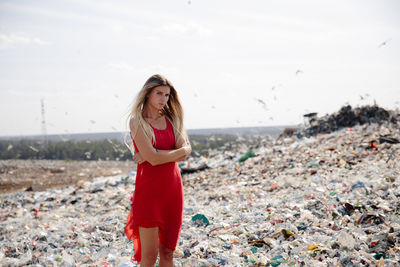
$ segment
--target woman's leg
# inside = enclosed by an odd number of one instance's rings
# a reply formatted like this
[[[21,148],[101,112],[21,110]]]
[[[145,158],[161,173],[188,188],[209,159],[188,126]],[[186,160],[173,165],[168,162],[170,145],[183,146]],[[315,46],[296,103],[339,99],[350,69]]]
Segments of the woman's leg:
[[[169,249],[165,247],[161,244],[160,245],[159,251],[160,255],[159,267],[172,267],[173,265],[173,250]]]
[[[143,267],[149,267],[147,266],[153,267],[155,264],[157,259],[158,253],[158,227],[150,228],[139,227],[139,231],[141,244],[141,261],[140,266]]]

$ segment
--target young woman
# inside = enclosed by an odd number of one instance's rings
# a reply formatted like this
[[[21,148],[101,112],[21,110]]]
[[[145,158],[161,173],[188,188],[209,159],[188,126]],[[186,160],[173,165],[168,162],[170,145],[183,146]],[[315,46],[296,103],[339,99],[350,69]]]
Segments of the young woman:
[[[154,266],[159,253],[159,266],[173,266],[173,251],[175,250],[181,229],[183,208],[183,193],[181,176],[177,161],[181,161],[192,152],[183,124],[183,110],[177,93],[171,82],[161,75],[155,74],[148,79],[138,94],[128,119],[132,141],[131,150],[134,154],[133,159],[138,164],[137,169],[135,188],[132,200],[132,206],[126,223],[125,232],[126,236],[133,241],[135,253],[134,258],[142,266]]]

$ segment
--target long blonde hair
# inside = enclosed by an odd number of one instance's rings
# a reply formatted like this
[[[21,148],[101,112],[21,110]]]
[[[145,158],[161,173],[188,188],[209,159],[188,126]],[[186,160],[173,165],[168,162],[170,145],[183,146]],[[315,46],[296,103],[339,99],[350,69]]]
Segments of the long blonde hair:
[[[189,141],[185,130],[183,121],[184,117],[184,112],[178,96],[178,94],[171,82],[161,74],[154,74],[145,83],[137,95],[134,101],[126,123],[130,130],[130,123],[133,123],[134,132],[131,132],[132,137],[134,137],[139,126],[143,128],[145,135],[152,141],[153,145],[156,142],[153,129],[151,127],[145,120],[143,116],[143,111],[147,101],[148,97],[154,88],[158,86],[168,86],[170,89],[170,93],[168,101],[164,108],[162,110],[162,114],[166,116],[170,121],[173,127],[175,138],[175,143],[177,143],[180,138],[184,138],[185,141]],[[125,143],[133,154],[134,152],[134,148],[133,143],[128,145],[126,141],[126,135],[124,139]]]

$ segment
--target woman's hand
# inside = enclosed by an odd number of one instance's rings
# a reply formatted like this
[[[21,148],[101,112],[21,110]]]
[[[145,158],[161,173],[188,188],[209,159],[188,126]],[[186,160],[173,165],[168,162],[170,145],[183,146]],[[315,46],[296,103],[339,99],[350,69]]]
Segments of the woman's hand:
[[[141,156],[139,152],[136,152],[133,157],[132,156],[134,162],[138,164],[140,164],[144,162],[145,162],[145,161],[142,156]]]
[[[184,149],[186,157],[187,156],[189,156],[191,154],[192,150],[190,143],[186,143],[181,147]]]
[[[191,154],[192,149],[190,145],[190,143],[186,143],[181,147],[184,149],[185,153],[185,155],[177,159],[176,162],[185,161],[187,157]]]

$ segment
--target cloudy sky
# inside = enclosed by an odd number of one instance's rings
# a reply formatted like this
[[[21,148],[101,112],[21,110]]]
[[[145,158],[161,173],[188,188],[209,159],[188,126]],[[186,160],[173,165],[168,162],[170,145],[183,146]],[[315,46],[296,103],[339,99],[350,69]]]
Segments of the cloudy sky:
[[[307,0],[289,1],[189,0],[148,1],[60,0],[11,1],[0,0],[0,136],[42,134],[41,99],[44,105],[47,134],[124,131],[126,114],[133,99],[148,77],[155,73],[163,74],[172,81],[179,93],[185,109],[185,122],[188,129],[203,128],[251,126],[265,126],[302,123],[305,112],[317,112],[322,115],[336,111],[346,103],[356,106],[376,103],[383,107],[391,109],[400,107],[400,1]]]

